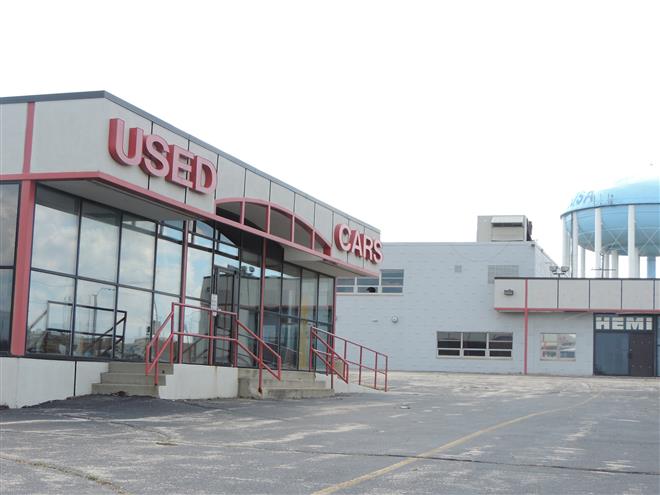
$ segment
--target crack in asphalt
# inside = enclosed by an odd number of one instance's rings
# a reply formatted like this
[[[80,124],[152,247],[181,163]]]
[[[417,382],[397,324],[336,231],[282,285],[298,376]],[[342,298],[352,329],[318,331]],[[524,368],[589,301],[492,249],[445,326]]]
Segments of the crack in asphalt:
[[[81,470],[42,461],[34,461],[8,455],[4,454],[0,454],[0,459],[1,459],[19,464],[38,468],[49,469],[70,476],[81,478],[95,483],[103,487],[107,488],[120,495],[130,495],[130,493],[122,487],[111,481],[102,478],[96,475]]]
[[[447,456],[432,456],[414,455],[390,453],[373,453],[338,451],[321,451],[297,449],[272,449],[256,447],[244,447],[230,444],[226,444],[222,447],[241,448],[263,451],[274,453],[297,453],[304,454],[348,456],[361,457],[389,458],[402,459],[413,459],[454,462],[516,467],[533,467],[559,469],[574,471],[593,472],[613,474],[628,474],[637,475],[660,476],[660,472],[648,471],[614,470],[615,469],[578,467],[553,464],[527,463],[515,463],[492,461],[473,459],[463,459]],[[190,445],[200,445],[191,443]]]

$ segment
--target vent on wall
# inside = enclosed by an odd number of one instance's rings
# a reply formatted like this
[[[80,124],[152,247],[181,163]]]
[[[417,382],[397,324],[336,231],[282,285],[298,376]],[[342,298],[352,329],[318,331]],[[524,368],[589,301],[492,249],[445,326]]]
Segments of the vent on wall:
[[[462,265],[454,265],[454,272],[457,273],[462,273]]]
[[[519,277],[519,265],[488,265],[488,283],[493,284],[496,277]]]

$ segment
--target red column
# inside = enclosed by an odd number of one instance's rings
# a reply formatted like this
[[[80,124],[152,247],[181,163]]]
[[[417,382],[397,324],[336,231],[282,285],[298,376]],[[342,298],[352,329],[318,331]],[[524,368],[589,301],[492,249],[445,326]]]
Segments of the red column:
[[[528,279],[525,279],[524,307],[524,373],[526,376],[528,369],[528,332],[529,320],[528,297]]]
[[[21,181],[18,221],[14,278],[13,311],[12,318],[10,351],[12,355],[21,356],[25,355],[27,326],[27,315],[29,295],[30,273],[33,231],[36,183],[30,180]],[[29,174],[31,163],[35,108],[35,102],[30,102],[27,106],[26,126],[24,139],[23,174]]]

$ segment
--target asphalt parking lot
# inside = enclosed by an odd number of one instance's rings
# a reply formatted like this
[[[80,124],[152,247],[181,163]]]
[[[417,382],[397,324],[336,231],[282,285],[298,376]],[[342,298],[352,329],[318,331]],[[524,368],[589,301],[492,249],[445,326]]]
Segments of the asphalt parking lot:
[[[116,493],[303,494],[357,493],[380,494],[427,493],[660,494],[660,383],[658,379],[579,378],[418,373],[391,373],[392,390],[388,393],[341,395],[327,399],[274,401],[230,400],[167,401],[140,397],[90,396],[23,409],[0,411],[0,493]]]

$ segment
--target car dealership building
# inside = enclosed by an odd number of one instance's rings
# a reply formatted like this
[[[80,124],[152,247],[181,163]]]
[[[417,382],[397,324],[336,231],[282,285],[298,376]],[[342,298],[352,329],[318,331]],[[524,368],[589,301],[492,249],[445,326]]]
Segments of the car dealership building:
[[[231,368],[255,366],[257,358],[287,370],[309,370],[310,326],[322,332],[334,333],[335,276],[374,276],[382,256],[378,230],[276,179],[106,92],[0,98],[0,283],[0,324],[1,404],[20,405],[90,393],[112,361],[145,363],[145,355],[160,348],[153,335],[164,327],[162,361],[172,352],[190,375],[185,388],[208,387],[195,396],[236,395]],[[177,342],[164,340],[170,328],[188,334]],[[245,333],[232,343],[233,319],[239,320]],[[190,305],[185,311],[172,303]],[[209,308],[219,313],[195,309]]]

